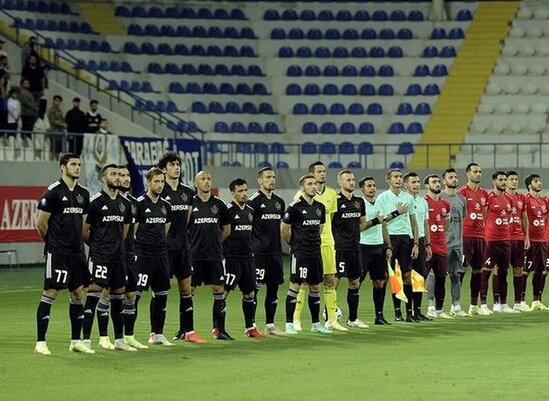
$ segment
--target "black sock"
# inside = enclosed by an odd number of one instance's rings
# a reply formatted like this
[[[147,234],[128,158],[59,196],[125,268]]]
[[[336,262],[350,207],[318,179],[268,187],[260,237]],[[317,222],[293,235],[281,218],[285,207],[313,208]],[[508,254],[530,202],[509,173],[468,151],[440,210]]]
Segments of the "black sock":
[[[413,296],[412,294],[413,299],[413,303],[414,315],[417,316],[422,313],[421,312],[422,294],[421,292],[413,292]]]
[[[253,306],[253,313],[254,325],[255,323],[255,319],[257,308],[257,295],[259,290],[257,287],[254,291]]]
[[[167,304],[167,291],[162,292],[158,292],[154,294],[155,296],[153,317],[154,333],[157,334],[163,334],[163,331],[166,318]]]
[[[298,292],[289,289],[287,294],[286,301],[286,322],[289,323],[293,323],[293,318],[296,307],[297,299]]]
[[[213,296],[214,296],[213,311],[214,320],[215,328],[216,326],[221,333],[226,331],[225,327],[226,305],[226,298],[224,293],[214,293]]]
[[[45,338],[50,318],[50,313],[51,307],[55,299],[42,295],[37,310],[36,321],[37,319],[37,341],[45,341]]]
[[[242,301],[242,308],[244,316],[245,324],[245,328],[248,329],[253,327],[254,321],[254,299],[252,298],[243,298]]]
[[[313,324],[319,322],[320,306],[320,292],[316,292],[312,291],[309,287],[308,300],[308,305],[310,310],[312,321]]]
[[[347,302],[349,310],[349,319],[350,321],[354,321],[358,319],[359,294],[359,288],[354,289],[349,287],[348,289],[347,296]]]
[[[435,306],[436,310],[442,310],[445,297],[445,277],[435,276]]]
[[[125,335],[130,336],[134,336],[134,330],[136,318],[136,300],[131,300],[125,299],[123,302],[123,309],[124,327]]]
[[[392,294],[393,303],[395,312],[395,315],[402,315],[401,308],[401,300],[396,297],[395,294]]]
[[[373,287],[373,300],[375,313],[375,317],[382,317],[383,315],[383,297],[385,290],[385,288],[379,288]]]
[[[150,327],[150,331],[151,333],[155,333],[155,326],[153,318],[154,314],[155,307],[154,302],[155,304],[155,296],[154,292],[151,296],[150,304],[149,305],[149,310],[150,314],[149,317]]]
[[[266,324],[273,324],[277,308],[278,300],[277,296],[278,292],[278,285],[268,284],[266,286],[265,304]]]
[[[108,331],[109,309],[109,302],[101,297],[97,306],[97,313],[98,327],[100,337],[108,336]]]
[[[124,294],[111,294],[111,319],[113,323],[114,336],[115,340],[123,338],[124,326],[124,322],[122,313],[123,307],[123,302]]]
[[[192,295],[182,295],[180,298],[180,332],[185,333],[194,332],[194,315],[193,300]]]
[[[100,296],[100,292],[88,292],[84,306],[84,310],[83,329],[82,327],[83,335],[83,339],[90,339],[97,305],[99,301]]]
[[[404,284],[403,287],[404,293],[409,301],[406,304],[406,312],[409,317],[412,313],[412,309],[413,291],[412,284]]]
[[[76,300],[71,299],[69,307],[69,315],[71,323],[71,340],[80,340],[81,338],[82,327],[83,319],[83,313],[84,311],[83,306],[84,302],[82,299]]]

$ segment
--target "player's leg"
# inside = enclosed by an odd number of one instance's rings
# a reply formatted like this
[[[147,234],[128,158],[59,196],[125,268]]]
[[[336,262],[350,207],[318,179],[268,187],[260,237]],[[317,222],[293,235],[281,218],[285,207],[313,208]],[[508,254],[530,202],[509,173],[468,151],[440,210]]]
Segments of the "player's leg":
[[[297,299],[301,287],[304,279],[303,276],[304,271],[300,261],[293,255],[291,255],[290,268],[290,282],[285,302],[286,320],[286,327],[285,334],[290,335],[298,334],[298,332],[295,328],[294,321]]]
[[[544,273],[546,268],[547,252],[547,243],[532,243],[531,248],[532,253],[531,258],[531,268],[533,271],[532,278],[533,300],[531,307],[532,310],[544,310],[548,308],[542,303],[542,296],[544,277]],[[534,244],[536,245],[536,249],[534,249]]]
[[[350,251],[346,253],[346,260],[344,272],[345,275],[348,279],[347,302],[349,311],[349,317],[346,324],[350,327],[365,329],[369,327],[366,323],[359,319],[358,315],[358,311],[360,300],[360,295],[361,279],[363,270],[362,254],[360,248],[355,251]],[[338,263],[338,274],[342,273],[341,272]],[[337,258],[337,251],[336,253],[336,260]]]
[[[91,347],[91,333],[95,316],[96,310],[97,305],[99,301],[102,288],[93,282],[89,286],[87,291],[86,300],[84,305],[83,334],[83,340],[85,344],[89,347]]]
[[[86,264],[85,254],[65,258],[68,273],[68,278],[67,287],[70,292],[70,298],[69,315],[71,323],[71,344],[69,347],[69,351],[93,354],[95,352],[89,348],[81,341],[81,337],[84,311],[83,290],[84,286],[89,283],[89,271]]]
[[[110,341],[108,333],[109,312],[110,306],[110,293],[108,288],[103,288],[100,294],[100,298],[98,303],[96,312],[97,316],[98,327],[99,335],[99,348],[106,350],[115,350],[114,345]]]
[[[206,284],[211,284],[211,286],[213,297],[212,315],[213,337],[219,340],[233,340],[234,338],[228,334],[225,327],[226,311],[226,303],[225,290],[224,286],[226,282],[226,274],[225,261],[205,261],[203,266],[204,282]]]
[[[307,283],[302,283],[298,293],[296,301],[296,305],[293,319],[294,325],[298,331],[301,331],[301,316],[309,290]]]
[[[471,316],[461,309],[461,298],[462,276],[461,274],[464,270],[462,257],[460,249],[449,249],[447,259],[450,282],[450,286],[452,302],[450,311],[450,315],[456,317],[464,317]]]
[[[334,246],[321,246],[321,254],[323,273],[324,273],[323,280],[323,295],[327,316],[327,323],[330,328],[335,330],[346,331],[347,329],[340,325],[337,321],[336,315],[337,303],[337,296],[335,275],[337,271],[336,258]]]
[[[241,262],[240,276],[238,278],[238,284],[239,288],[242,293],[242,308],[245,324],[245,335],[252,338],[264,338],[265,336],[256,328],[255,318],[254,291],[257,287],[256,272],[254,261],[250,259]]]
[[[164,334],[164,327],[166,318],[168,294],[168,290],[170,289],[170,281],[168,260],[168,256],[161,256],[153,259],[155,264],[154,269],[154,274],[151,280],[151,288],[154,295],[153,324],[155,336],[154,337],[154,344],[166,346],[172,346],[173,344],[167,340]]]
[[[432,268],[425,280],[425,287],[427,291],[428,308],[427,313],[427,317],[432,318],[436,317],[435,298],[435,293],[434,295],[435,287],[435,277]]]
[[[256,265],[256,277],[257,283],[264,282],[266,288],[264,305],[265,309],[265,316],[266,324],[265,333],[269,335],[280,336],[284,335],[284,332],[279,329],[275,323],[275,319],[278,303],[278,294],[279,286],[284,283],[284,272],[282,255],[271,255],[267,257],[263,256],[262,264],[263,268],[258,268]],[[254,260],[257,261],[258,257]]]
[[[446,277],[448,274],[448,262],[447,255],[433,254],[431,261],[431,266],[433,271],[435,275],[435,299],[436,317],[444,319],[452,319],[453,317],[445,312],[443,308],[446,291],[445,292]]]
[[[348,329],[340,324],[337,319],[336,312],[337,304],[337,294],[336,290],[339,283],[340,278],[347,277],[351,265],[356,262],[348,257],[348,251],[335,251],[335,261],[336,271],[332,274],[327,274],[324,270],[323,282],[326,316],[325,327],[330,330],[343,331],[348,331]],[[323,264],[325,259],[332,257],[329,251],[325,249],[322,261]],[[354,273],[353,274],[353,279],[360,277],[360,272],[356,273],[358,269],[355,265],[353,268]],[[329,305],[336,308],[333,309],[333,314],[330,314],[331,307]],[[332,295],[336,297],[335,299],[331,299]],[[332,293],[329,288],[334,288]]]
[[[305,272],[302,276],[303,280],[307,283],[309,287],[308,304],[311,316],[312,322],[311,332],[315,333],[328,334],[332,331],[320,323],[320,296],[321,284],[326,277],[323,271],[323,260],[319,257],[313,257],[311,258],[306,258],[302,264],[306,267]],[[334,314],[334,321],[335,321],[335,311]],[[346,331],[349,330],[345,328]]]
[[[113,263],[109,272],[110,275],[109,280],[111,308],[111,317],[113,325],[114,335],[115,340],[114,345],[117,350],[130,351],[134,351],[137,349],[130,346],[124,342],[124,303],[124,294],[126,291],[125,287],[127,274],[127,269],[125,263]]]
[[[426,247],[425,238],[423,237],[419,239],[418,256],[416,259],[412,260],[412,267],[416,272],[422,276],[424,280],[427,278],[430,269],[426,260],[427,255],[426,252]],[[421,313],[421,308],[423,296],[423,292],[413,292],[413,286],[412,288],[413,312],[413,316],[416,320],[420,321],[424,320],[425,321],[432,320]]]
[[[482,271],[486,257],[485,258],[486,251],[486,244],[484,240],[480,238],[464,238],[463,242],[465,258],[464,265],[465,266],[471,265],[472,271],[470,282],[470,291],[471,301],[469,311],[468,313],[472,315],[479,315],[479,309],[478,305],[481,285],[482,277]]]
[[[147,346],[142,344],[136,340],[134,334],[136,318],[137,318],[137,281],[138,283],[137,267],[134,258],[127,260],[127,278],[125,287],[125,291],[123,303],[124,335],[124,342],[136,349],[144,349],[148,348]]]

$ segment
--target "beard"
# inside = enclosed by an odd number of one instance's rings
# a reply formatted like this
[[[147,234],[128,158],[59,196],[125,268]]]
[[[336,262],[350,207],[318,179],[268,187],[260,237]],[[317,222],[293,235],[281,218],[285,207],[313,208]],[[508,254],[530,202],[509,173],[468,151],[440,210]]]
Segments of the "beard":
[[[441,193],[441,189],[439,188],[435,188],[437,189],[430,189],[430,190],[432,193],[437,195]]]

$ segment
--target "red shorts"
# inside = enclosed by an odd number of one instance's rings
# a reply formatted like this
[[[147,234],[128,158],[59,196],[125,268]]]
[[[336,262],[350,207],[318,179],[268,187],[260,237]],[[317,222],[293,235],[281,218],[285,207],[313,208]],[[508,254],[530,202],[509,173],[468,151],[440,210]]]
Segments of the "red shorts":
[[[473,270],[480,270],[484,266],[486,251],[486,243],[483,238],[473,237],[464,237],[463,240],[464,262],[464,267],[471,266]]]
[[[445,255],[434,253],[431,258],[427,263],[430,270],[432,269],[435,277],[445,277],[448,272],[448,255]]]
[[[524,267],[525,271],[530,272],[534,271],[537,272],[541,272],[546,269],[546,265],[548,254],[547,242],[530,242],[530,248],[526,252],[525,263]]]
[[[511,240],[511,261],[510,265],[515,268],[516,267],[521,267],[525,264],[525,259],[524,240]]]
[[[504,270],[506,271],[509,267],[511,259],[511,241],[487,241],[486,254],[486,260],[484,266],[487,268],[491,268],[496,267],[500,270]]]

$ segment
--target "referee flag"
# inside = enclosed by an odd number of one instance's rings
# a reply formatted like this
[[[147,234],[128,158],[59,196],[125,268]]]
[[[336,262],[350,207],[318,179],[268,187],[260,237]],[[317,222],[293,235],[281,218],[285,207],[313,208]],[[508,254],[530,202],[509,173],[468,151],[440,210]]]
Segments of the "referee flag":
[[[407,303],[408,300],[403,290],[403,284],[401,271],[397,260],[396,262],[394,272],[388,260],[387,264],[388,264],[389,279],[388,279],[392,294],[393,294],[399,299]]]
[[[414,270],[412,270],[411,275],[412,284],[413,288],[413,292],[427,292],[426,288],[425,287],[425,281],[423,277],[417,272]]]

